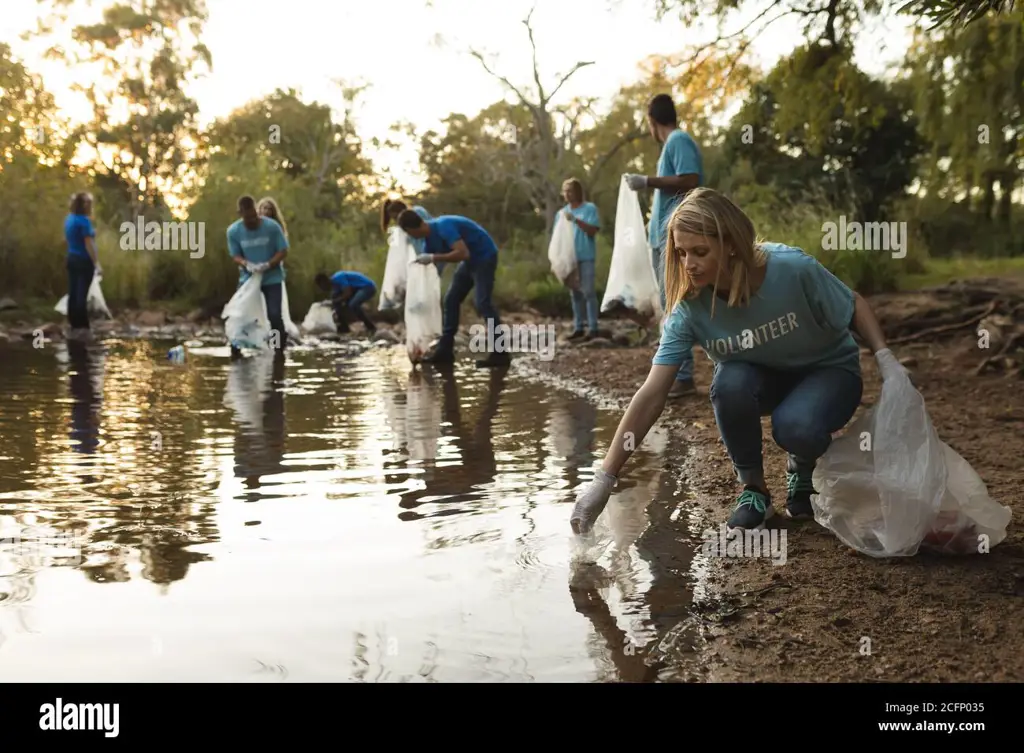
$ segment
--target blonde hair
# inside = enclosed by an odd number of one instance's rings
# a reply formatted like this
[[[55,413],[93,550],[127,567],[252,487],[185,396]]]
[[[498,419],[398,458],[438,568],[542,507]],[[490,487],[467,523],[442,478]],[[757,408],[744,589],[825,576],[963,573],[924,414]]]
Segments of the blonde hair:
[[[279,207],[275,200],[269,197],[265,197],[259,201],[257,208],[257,212],[261,215],[266,216],[274,220],[280,225],[285,236],[287,239],[288,233],[287,227]],[[264,209],[270,210],[264,215]]]
[[[706,187],[698,187],[690,192],[676,208],[667,223],[666,244],[663,255],[667,307],[670,312],[681,301],[695,297],[699,290],[688,277],[680,254],[676,251],[673,232],[677,231],[720,240],[721,249],[718,262],[719,268],[727,270],[729,281],[728,306],[748,305],[751,295],[751,279],[756,269],[765,266],[766,254],[761,245],[765,241],[756,235],[752,221],[735,203],[722,193]],[[718,292],[718,280],[716,276],[712,301],[712,317]]]

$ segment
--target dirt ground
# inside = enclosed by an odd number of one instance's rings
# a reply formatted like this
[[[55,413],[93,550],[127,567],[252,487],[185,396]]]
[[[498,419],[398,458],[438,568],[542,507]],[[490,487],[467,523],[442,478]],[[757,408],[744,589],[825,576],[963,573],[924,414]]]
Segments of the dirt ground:
[[[778,514],[773,525],[787,527],[788,562],[776,567],[766,558],[722,560],[722,601],[705,625],[706,655],[694,679],[705,681],[780,682],[838,681],[999,682],[1024,680],[1024,498],[1024,380],[1012,372],[973,374],[987,352],[980,349],[973,326],[945,334],[940,341],[891,344],[892,351],[906,362],[940,438],[965,458],[982,478],[994,500],[1013,509],[1007,538],[988,553],[954,556],[921,553],[917,557],[879,560],[856,553],[814,521],[792,522]],[[712,364],[698,347],[695,351],[698,396],[671,401],[659,421],[695,450],[680,472],[714,528],[727,519],[738,490],[730,461],[720,441],[708,395]],[[530,367],[587,386],[624,407],[647,375],[656,344],[600,349],[561,347],[552,361],[532,363]],[[785,501],[785,455],[771,440],[770,418],[763,419],[766,476],[779,512]],[[887,334],[906,316],[907,297],[893,295],[872,302]],[[874,356],[862,349],[865,389],[859,414],[878,398],[880,382]]]

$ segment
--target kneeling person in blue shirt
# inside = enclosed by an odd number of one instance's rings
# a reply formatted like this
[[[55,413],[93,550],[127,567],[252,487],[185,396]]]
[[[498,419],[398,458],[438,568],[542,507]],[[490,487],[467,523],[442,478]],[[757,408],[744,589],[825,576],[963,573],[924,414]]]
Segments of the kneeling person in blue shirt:
[[[405,210],[399,215],[398,225],[413,238],[425,240],[425,252],[417,257],[416,263],[459,262],[443,302],[443,329],[441,339],[434,352],[422,361],[430,363],[450,363],[454,361],[454,339],[458,330],[460,306],[469,293],[475,286],[475,304],[477,311],[498,338],[500,319],[492,299],[498,256],[497,245],[485,229],[471,219],[456,215],[445,215],[428,221],[412,210]],[[506,366],[511,360],[507,352],[491,352],[486,359],[477,360],[476,365],[480,367]]]
[[[376,292],[376,286],[372,280],[359,272],[342,270],[329,277],[324,273],[317,274],[315,281],[320,289],[330,293],[335,322],[340,333],[347,333],[349,330],[347,313],[351,313],[363,323],[368,333],[372,334],[376,332],[376,327],[362,308],[363,304],[370,300]]]

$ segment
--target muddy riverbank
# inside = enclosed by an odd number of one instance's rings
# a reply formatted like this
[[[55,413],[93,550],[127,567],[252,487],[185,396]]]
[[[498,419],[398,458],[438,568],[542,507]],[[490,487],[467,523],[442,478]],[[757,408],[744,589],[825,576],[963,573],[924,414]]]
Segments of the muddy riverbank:
[[[973,373],[989,353],[978,348],[976,334],[969,329],[935,342],[910,342],[891,347],[908,366],[941,439],[963,456],[983,479],[992,498],[1014,511],[1006,540],[988,553],[955,558],[924,554],[909,559],[877,560],[855,553],[815,522],[792,522],[780,516],[773,525],[787,528],[788,557],[784,566],[774,566],[770,559],[722,559],[719,579],[721,602],[697,619],[707,640],[702,676],[711,681],[777,682],[830,681],[909,681],[924,682],[1019,681],[1024,679],[1024,536],[1021,532],[1024,504],[1019,491],[1024,475],[1024,396],[1021,380],[1011,373]],[[700,349],[695,350],[698,396],[671,401],[658,423],[689,448],[688,459],[677,471],[712,529],[726,520],[738,490],[726,451],[719,438],[707,392],[713,366]],[[530,362],[528,369],[624,408],[647,375],[656,344],[642,346],[594,351],[572,347],[560,348],[554,360]],[[778,510],[785,499],[785,456],[771,440],[770,418],[763,419],[767,474]],[[865,390],[860,412],[875,403],[881,383],[873,355],[862,350]],[[900,301],[892,296],[884,305],[890,308]]]

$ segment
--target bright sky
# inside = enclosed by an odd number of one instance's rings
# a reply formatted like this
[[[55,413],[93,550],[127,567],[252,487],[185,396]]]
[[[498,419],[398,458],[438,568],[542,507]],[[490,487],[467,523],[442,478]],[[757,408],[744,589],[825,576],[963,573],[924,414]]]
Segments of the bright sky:
[[[464,51],[471,46],[496,56],[490,66],[517,85],[532,83],[531,50],[523,21],[531,7],[543,84],[548,89],[579,60],[595,62],[575,75],[559,93],[559,101],[576,95],[607,96],[638,78],[638,64],[649,55],[674,53],[707,37],[673,19],[655,21],[653,0],[503,0],[499,2],[464,0],[208,0],[209,18],[201,37],[213,53],[213,73],[191,85],[204,124],[279,87],[294,87],[308,100],[341,102],[331,79],[370,84],[355,115],[362,138],[387,137],[390,125],[402,119],[416,123],[418,133],[437,126],[452,111],[471,115],[506,95],[501,85]],[[32,69],[43,75],[45,84],[72,119],[86,118],[88,112],[79,96],[68,90],[75,77],[62,65],[41,60],[36,48],[19,41],[16,34],[35,25],[37,7],[34,0],[19,0],[4,10],[2,35]],[[881,73],[885,64],[900,57],[906,48],[907,21],[890,17],[863,33],[857,61],[870,73]],[[780,20],[752,48],[760,62],[768,67],[800,39],[796,25]],[[378,165],[388,165],[410,188],[416,188],[416,150],[411,144],[399,153],[369,153]],[[79,18],[89,21],[100,11],[82,7]],[[739,18],[726,28],[731,32],[741,27]],[[752,5],[756,14],[764,3]]]

